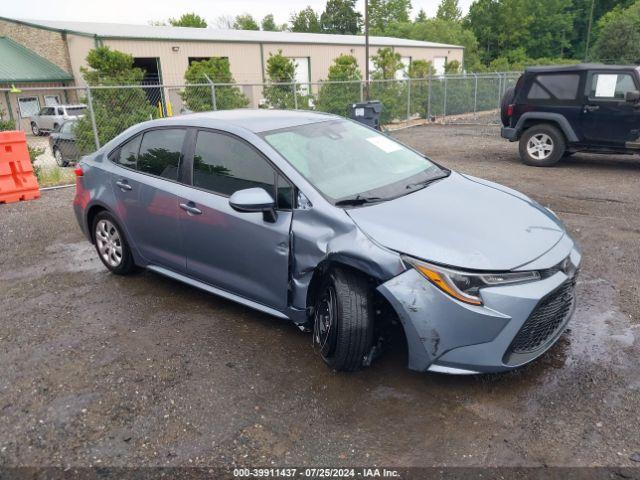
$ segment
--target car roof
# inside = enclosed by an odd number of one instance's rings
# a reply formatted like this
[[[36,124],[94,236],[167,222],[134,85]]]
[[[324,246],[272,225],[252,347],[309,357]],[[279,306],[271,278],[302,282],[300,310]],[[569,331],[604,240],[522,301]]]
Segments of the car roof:
[[[611,70],[626,70],[626,71],[635,69],[636,67],[632,65],[608,65],[600,63],[580,63],[582,64],[564,65],[541,66],[529,67],[525,69],[525,73],[561,72],[583,71],[588,70],[600,70],[604,69]]]
[[[155,120],[144,123],[149,126],[175,125],[217,128],[223,128],[230,125],[248,130],[255,133],[286,128],[342,118],[331,114],[307,111],[291,110],[251,109],[237,109],[233,110],[214,111],[195,113]]]

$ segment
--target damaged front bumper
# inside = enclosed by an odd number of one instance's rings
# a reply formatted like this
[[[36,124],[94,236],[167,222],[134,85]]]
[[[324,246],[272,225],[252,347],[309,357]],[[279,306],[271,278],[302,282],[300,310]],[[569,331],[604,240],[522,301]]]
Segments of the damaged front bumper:
[[[575,303],[572,296],[575,279],[563,271],[559,271],[545,279],[527,283],[486,288],[482,290],[483,305],[477,306],[460,302],[433,285],[417,271],[411,268],[379,286],[378,290],[389,302],[395,310],[403,326],[408,346],[408,367],[413,370],[458,374],[489,373],[509,370],[529,362],[540,356],[554,344],[563,332],[572,314]],[[572,246],[569,256],[576,272],[581,262],[581,254],[577,246]],[[558,308],[557,319],[548,313]],[[533,340],[526,343],[528,335]]]

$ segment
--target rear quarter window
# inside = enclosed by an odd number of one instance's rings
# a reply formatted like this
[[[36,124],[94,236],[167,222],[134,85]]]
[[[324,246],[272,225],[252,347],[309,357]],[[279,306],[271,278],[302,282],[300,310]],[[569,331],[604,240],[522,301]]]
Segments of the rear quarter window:
[[[556,100],[571,101],[577,99],[580,81],[580,74],[540,74],[535,76],[528,93],[527,99],[532,100]]]

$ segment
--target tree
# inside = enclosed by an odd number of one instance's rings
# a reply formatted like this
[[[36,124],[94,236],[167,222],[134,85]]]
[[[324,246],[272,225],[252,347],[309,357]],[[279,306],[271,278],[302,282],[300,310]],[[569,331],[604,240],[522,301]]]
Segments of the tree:
[[[411,0],[369,0],[369,21],[371,34],[383,34],[389,24],[403,22],[409,22],[409,15],[411,8]]]
[[[371,58],[375,68],[374,72],[372,74],[372,78],[377,79],[394,79],[397,71],[403,68],[404,66],[401,60],[401,55],[394,51],[392,47],[386,47],[378,50],[376,55]]]
[[[240,14],[240,15],[236,16],[233,26],[234,29],[241,30],[258,30],[260,29],[257,23],[250,13]]]
[[[122,52],[113,50],[106,46],[95,48],[88,53],[86,60],[88,67],[81,67],[81,73],[88,86],[114,86],[114,88],[98,89],[92,89],[92,106],[100,143],[103,145],[131,126],[143,121],[148,120],[157,114],[156,108],[149,103],[145,90],[139,87],[122,89],[122,85],[139,85],[144,77],[144,70],[133,67],[133,56]],[[80,151],[91,151],[95,148],[93,131],[90,116],[87,115],[77,121],[75,133]]]
[[[272,85],[265,86],[263,90],[263,96],[271,107],[285,109],[300,108],[308,107],[309,103],[309,97],[302,92],[301,85],[292,83],[295,81],[295,65],[292,59],[288,58],[283,55],[282,50],[278,50],[276,54],[270,52],[266,67],[268,80]]]
[[[459,7],[458,0],[443,0],[438,7],[436,15],[436,18],[443,20],[450,21],[461,21],[462,13]]]
[[[315,11],[309,6],[297,13],[294,12],[290,17],[291,31],[295,32],[316,33],[320,33],[322,30],[319,17]]]
[[[370,87],[370,96],[381,101],[382,105],[381,122],[384,124],[389,123],[393,120],[406,116],[407,110],[407,105],[406,86],[404,82],[388,81],[373,81]],[[400,54],[396,52],[390,47],[385,47],[378,50],[376,55],[371,58],[375,68],[372,74],[372,79],[377,80],[395,80],[396,72],[404,68]]]
[[[591,14],[592,0],[572,0],[570,10],[573,14],[573,24],[570,32],[568,32],[567,37],[570,41],[568,52],[568,56],[572,56],[576,58],[585,58],[586,41],[588,32],[589,19]],[[593,4],[593,24],[590,43],[593,46],[597,41],[599,31],[600,19],[606,14],[616,7],[624,9],[632,5],[635,0],[596,0]]]
[[[359,69],[356,58],[352,55],[342,54],[336,58],[329,69],[327,82],[354,82],[352,83],[324,83],[321,87],[318,94],[317,107],[319,110],[345,116],[349,116],[350,106],[354,103],[360,101],[360,91],[362,75]]]
[[[222,57],[214,57],[207,60],[191,63],[184,76],[187,85],[208,83],[208,79],[215,83],[233,84],[235,81],[230,71],[230,66],[228,58]],[[186,86],[181,96],[187,108],[193,111],[208,111],[213,109],[213,89],[207,84],[206,86]],[[250,101],[237,86],[215,86],[216,109],[221,110],[246,107]]]
[[[462,22],[451,21],[435,18],[431,18],[421,22],[416,21],[411,26],[407,37],[415,40],[430,41],[464,46],[464,68],[468,71],[477,71],[483,68],[480,55],[480,51],[476,37],[470,29],[466,28]]]
[[[275,20],[273,14],[268,14],[262,19],[261,26],[263,31],[278,31],[279,29],[275,22]]]
[[[227,15],[223,15],[218,17],[217,16],[215,24],[217,28],[222,29],[233,29],[235,20],[234,17]]]
[[[461,67],[461,63],[457,60],[453,60],[445,63],[445,74],[456,74],[460,73]]]
[[[355,6],[356,0],[327,0],[326,7],[320,17],[320,22],[323,32],[335,34],[359,34],[362,22],[362,15],[355,10]]]
[[[420,9],[416,17],[415,22],[423,22],[427,20],[427,15],[424,9]]]
[[[528,57],[560,57],[568,50],[572,27],[573,16],[570,10],[572,0],[478,0],[471,5],[467,19],[467,23],[476,36],[480,47],[484,49],[483,60],[488,64],[494,59],[518,48],[524,48]]]
[[[408,76],[413,79],[423,79],[428,77],[431,75],[436,73],[435,70],[430,61],[422,60],[413,60],[410,65],[408,72]]]
[[[595,58],[605,63],[640,64],[640,0],[631,6],[625,9],[617,7],[603,16],[598,23],[598,38],[594,46]]]
[[[206,28],[208,25],[205,19],[198,15],[194,13],[186,13],[177,19],[171,18],[168,21],[172,26],[183,27]]]

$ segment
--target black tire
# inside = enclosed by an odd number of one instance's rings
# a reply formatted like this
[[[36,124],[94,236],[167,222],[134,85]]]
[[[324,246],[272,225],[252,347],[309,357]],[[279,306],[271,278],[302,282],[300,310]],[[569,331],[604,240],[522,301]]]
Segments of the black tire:
[[[39,128],[35,122],[32,122],[31,125],[31,129],[34,136],[41,136],[42,134],[41,130]]]
[[[501,99],[500,112],[501,121],[504,126],[508,126],[510,122],[510,118],[507,114],[508,105],[512,104],[515,98],[515,88],[510,86],[505,92]]]
[[[527,165],[541,167],[546,167],[555,165],[563,156],[566,150],[566,141],[563,133],[556,127],[550,124],[539,124],[528,128],[521,136],[519,143],[519,152],[522,162]],[[541,157],[536,157],[529,152],[529,141],[538,136],[543,139],[541,148],[551,147],[550,152],[544,151],[540,152]]]
[[[316,301],[314,312],[314,326],[313,337],[314,347],[319,347],[321,356],[326,364],[333,370],[340,371],[356,371],[362,368],[365,357],[370,351],[373,341],[373,335],[374,317],[371,284],[362,276],[347,269],[335,268],[327,275],[319,291]],[[331,317],[327,323],[325,316],[331,308]]]
[[[53,149],[53,154],[56,162],[59,167],[67,167],[70,163],[63,157],[62,153],[59,148],[55,147]]]
[[[99,257],[102,262],[109,271],[118,275],[126,275],[134,272],[135,268],[132,253],[122,229],[116,219],[107,211],[101,211],[95,216],[92,227],[92,233],[95,247]],[[111,236],[111,246],[120,248],[120,254],[119,263],[112,260],[119,258],[116,252],[117,248],[113,251],[113,256],[109,254],[109,250],[104,251],[102,242],[107,240],[98,229],[104,226],[106,226]],[[116,241],[113,232],[117,233],[118,241]],[[109,261],[105,256],[111,259]]]

